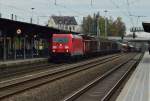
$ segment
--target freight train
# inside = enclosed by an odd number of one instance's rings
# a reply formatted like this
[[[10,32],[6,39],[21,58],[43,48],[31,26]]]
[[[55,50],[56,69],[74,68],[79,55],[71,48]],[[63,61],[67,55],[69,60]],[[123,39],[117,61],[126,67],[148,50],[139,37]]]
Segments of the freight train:
[[[119,52],[121,51],[120,47],[117,42],[108,40],[106,39],[98,39],[98,38],[85,35],[76,35],[71,33],[69,34],[53,34],[52,41],[52,55],[51,53],[52,58],[60,58],[62,59],[70,57],[69,58],[88,56],[97,55],[98,55],[114,53]]]

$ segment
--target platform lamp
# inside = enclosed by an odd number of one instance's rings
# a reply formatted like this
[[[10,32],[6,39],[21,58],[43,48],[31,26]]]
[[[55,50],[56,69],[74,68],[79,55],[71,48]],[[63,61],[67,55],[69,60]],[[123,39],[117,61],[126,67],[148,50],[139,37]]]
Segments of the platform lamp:
[[[2,40],[2,31],[0,29],[0,43]]]
[[[35,38],[37,37],[36,34],[33,34],[33,38],[32,36],[33,39],[31,44],[32,46],[32,58],[34,57],[33,53],[34,54],[33,50],[34,52],[33,48],[34,49]]]
[[[31,8],[31,12],[32,10],[31,14],[32,13],[30,21],[32,25],[33,21],[33,10],[36,8]]]
[[[107,38],[108,33],[107,32],[107,25],[108,27],[107,22],[107,16],[108,10],[104,10],[105,14],[105,36],[103,37]]]
[[[2,31],[0,29],[0,37],[2,37]]]
[[[36,44],[36,48],[37,56],[39,56],[39,35],[37,34],[35,38],[37,42]]]
[[[1,36],[3,37],[3,60],[6,61],[6,35],[4,33],[4,36],[1,32]]]
[[[6,38],[5,37],[7,36],[3,35],[3,34],[1,30],[0,31],[0,37],[3,37],[3,60],[6,61],[6,46],[5,48],[6,44]]]
[[[0,29],[0,42],[2,42],[2,33]],[[3,44],[0,44],[0,46],[1,45]],[[1,46],[1,47],[2,47],[3,46]]]

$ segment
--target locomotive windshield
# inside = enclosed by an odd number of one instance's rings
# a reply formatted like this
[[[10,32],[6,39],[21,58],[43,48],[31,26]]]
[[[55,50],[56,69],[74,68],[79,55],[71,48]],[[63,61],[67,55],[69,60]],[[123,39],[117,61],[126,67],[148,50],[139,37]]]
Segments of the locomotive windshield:
[[[53,42],[63,43],[67,43],[69,40],[68,38],[53,38]]]

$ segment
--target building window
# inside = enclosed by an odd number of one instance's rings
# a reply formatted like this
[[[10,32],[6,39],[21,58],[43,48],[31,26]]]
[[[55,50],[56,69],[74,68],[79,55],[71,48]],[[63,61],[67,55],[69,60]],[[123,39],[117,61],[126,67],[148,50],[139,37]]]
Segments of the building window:
[[[75,30],[75,27],[73,25],[72,29]]]
[[[69,31],[72,31],[71,26],[69,27]]]
[[[65,26],[65,29],[68,30],[68,26]]]

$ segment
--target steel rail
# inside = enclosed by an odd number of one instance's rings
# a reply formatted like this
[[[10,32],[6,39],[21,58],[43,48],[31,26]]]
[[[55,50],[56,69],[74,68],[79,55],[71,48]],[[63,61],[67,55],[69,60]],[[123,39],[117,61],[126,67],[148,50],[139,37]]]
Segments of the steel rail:
[[[86,70],[97,65],[103,64],[112,60],[119,58],[121,56],[125,56],[123,55],[116,55],[109,57],[110,56],[103,58],[99,58],[99,59],[88,62],[85,62],[81,64],[76,65],[78,64],[71,66],[73,67],[67,66],[70,68],[59,68],[55,69],[52,71],[48,71],[44,72],[31,75],[25,76],[27,77],[22,77],[8,81],[6,81],[0,82],[0,99],[2,99],[2,98],[10,96],[28,89],[30,89],[41,85],[55,80],[58,79],[62,78],[81,71]],[[99,63],[97,62],[100,61]],[[83,67],[84,65],[84,69]]]
[[[0,81],[1,82],[3,80],[8,79],[6,78],[10,79],[14,77],[16,77],[14,76],[21,74],[19,75],[24,74],[31,72],[42,70],[54,67],[57,67],[65,64],[57,64],[48,63],[44,64],[41,64],[29,66],[24,67],[26,66],[20,67],[22,66],[18,67],[20,69],[18,70],[19,69],[7,71],[1,70]]]
[[[114,92],[115,94],[115,92],[120,86],[126,78],[131,71],[132,70],[138,65],[143,56],[144,55],[140,55],[138,59],[137,57],[135,58],[131,61],[130,60],[131,64],[130,62],[130,67],[129,68],[126,72],[121,78],[112,88],[113,89],[109,89],[111,90],[100,100],[103,101],[108,101],[111,97],[113,94]]]
[[[94,86],[99,82],[104,79],[118,69],[126,64],[133,59],[131,58],[128,59],[124,62],[118,65],[114,68],[105,73],[101,76],[96,79],[90,83],[86,85],[82,88],[77,91],[73,94],[65,98],[63,101],[73,101],[74,100],[87,91]]]

